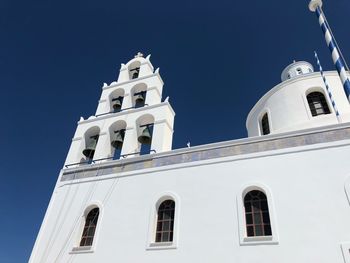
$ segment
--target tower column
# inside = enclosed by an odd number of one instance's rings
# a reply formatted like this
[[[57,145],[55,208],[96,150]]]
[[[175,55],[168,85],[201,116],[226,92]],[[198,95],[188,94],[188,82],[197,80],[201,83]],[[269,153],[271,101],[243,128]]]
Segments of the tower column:
[[[340,50],[339,50],[335,40],[331,33],[330,29],[327,23],[326,24],[326,19],[324,14],[322,10],[322,0],[311,0],[309,4],[309,8],[311,12],[316,12],[317,18],[318,16],[319,23],[323,32],[324,33],[326,42],[332,55],[332,58],[340,78],[342,82],[345,93],[347,97],[348,101],[350,101],[350,82],[346,74],[345,63],[343,59],[340,55]]]
[[[134,128],[136,127],[127,127],[125,133],[122,151],[121,152],[121,156],[126,155],[127,158],[132,157],[136,156],[131,153],[135,153],[137,156],[137,154],[139,150],[139,147],[137,139],[137,130]]]
[[[152,135],[154,139],[152,141],[151,149],[156,151],[156,153],[167,151],[171,150],[172,140],[173,130],[169,123],[165,120],[163,120],[154,123],[153,134],[154,135]],[[162,140],[158,140],[157,138],[163,138]]]

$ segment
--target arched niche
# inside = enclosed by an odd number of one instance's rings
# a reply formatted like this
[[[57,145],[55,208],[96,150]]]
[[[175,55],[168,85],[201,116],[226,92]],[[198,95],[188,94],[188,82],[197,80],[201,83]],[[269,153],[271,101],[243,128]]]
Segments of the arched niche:
[[[154,122],[155,120],[153,115],[149,114],[147,114],[140,116],[136,121],[137,133],[137,137],[139,145],[139,151],[141,155],[145,154],[149,154],[152,149]]]
[[[111,156],[113,156],[113,159],[119,159],[122,149],[124,143],[125,133],[127,125],[125,121],[121,120],[119,120],[115,122],[109,127],[110,146],[111,148]]]
[[[109,111],[112,112],[117,112],[121,110],[123,101],[125,94],[125,93],[124,89],[120,88],[119,88],[110,93],[109,98],[109,104],[110,106]],[[119,105],[120,103],[120,107],[116,107]]]
[[[144,83],[140,83],[136,85],[131,89],[132,101],[133,108],[134,107],[141,107],[145,105],[147,89],[147,85]]]
[[[89,161],[93,160],[93,155],[94,157],[96,147],[98,142],[100,132],[100,128],[97,126],[96,126],[89,128],[84,134],[84,141],[83,145],[82,156],[83,160]]]
[[[141,63],[140,61],[135,61],[129,64],[131,65],[128,66],[129,78],[130,80],[138,78],[139,76],[140,71]]]

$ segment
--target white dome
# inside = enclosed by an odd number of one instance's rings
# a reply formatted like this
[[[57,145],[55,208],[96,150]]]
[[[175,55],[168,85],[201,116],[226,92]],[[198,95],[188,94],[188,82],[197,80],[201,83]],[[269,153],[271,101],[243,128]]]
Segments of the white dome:
[[[247,118],[246,125],[249,137],[295,131],[311,128],[325,126],[339,123],[322,78],[319,72],[316,72],[292,77],[286,80],[274,87],[259,100],[250,112]],[[345,95],[341,81],[336,71],[324,72],[333,97],[339,112],[342,122],[346,122],[350,121],[350,105]],[[308,62],[296,62],[286,68],[282,76],[292,72],[300,67],[304,70],[312,67]]]
[[[302,75],[312,73],[314,72],[314,70],[313,66],[309,63],[305,61],[297,61],[299,62],[294,62],[286,67],[283,71],[281,75],[281,80],[283,81]]]

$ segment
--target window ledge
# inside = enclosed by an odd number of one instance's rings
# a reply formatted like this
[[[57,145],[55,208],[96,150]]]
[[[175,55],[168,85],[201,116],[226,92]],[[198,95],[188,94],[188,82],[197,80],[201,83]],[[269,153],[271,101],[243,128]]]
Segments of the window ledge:
[[[75,247],[72,249],[73,250],[68,253],[70,254],[75,254],[88,253],[92,253],[95,251],[92,248],[92,246],[85,246],[81,247]]]
[[[156,250],[171,249],[175,249],[178,247],[172,242],[152,242],[154,243],[150,243],[146,249],[147,250]]]
[[[269,244],[271,245],[278,244],[278,241],[272,236],[255,236],[253,237],[244,237],[242,241],[241,239],[240,245],[258,245]]]

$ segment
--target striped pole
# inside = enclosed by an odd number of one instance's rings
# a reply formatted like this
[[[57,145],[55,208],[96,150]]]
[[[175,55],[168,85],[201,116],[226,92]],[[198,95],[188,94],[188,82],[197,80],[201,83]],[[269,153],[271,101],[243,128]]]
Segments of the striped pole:
[[[336,43],[335,39],[332,34],[327,22],[324,14],[322,10],[322,0],[311,0],[309,4],[309,8],[311,12],[316,12],[322,30],[325,36],[326,42],[331,52],[333,61],[338,72],[340,78],[342,82],[344,90],[348,100],[350,101],[350,82],[346,74],[345,63],[344,59],[342,58],[340,50]]]
[[[340,122],[339,113],[333,97],[327,81],[324,74],[323,69],[322,67],[316,51],[313,53],[315,54],[315,58],[317,62],[318,67],[323,80],[326,87],[327,92],[332,104],[333,108],[335,112],[339,122]]]

